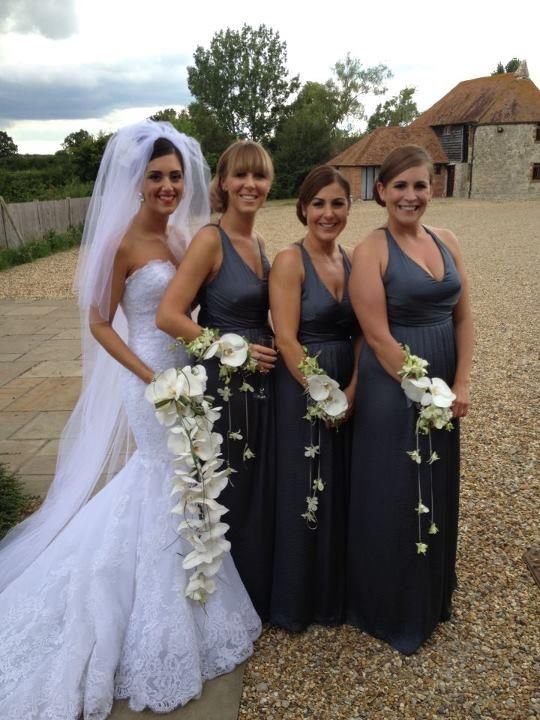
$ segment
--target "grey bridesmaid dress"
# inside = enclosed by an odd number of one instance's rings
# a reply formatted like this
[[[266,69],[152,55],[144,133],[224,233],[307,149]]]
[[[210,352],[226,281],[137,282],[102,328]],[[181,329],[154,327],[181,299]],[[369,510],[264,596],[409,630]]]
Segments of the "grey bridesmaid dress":
[[[399,384],[384,371],[371,348],[365,342],[361,350],[354,420],[347,568],[348,585],[347,610],[348,622],[385,641],[404,654],[413,654],[429,637],[437,623],[450,617],[452,594],[456,584],[455,566],[457,538],[459,484],[459,421],[454,421],[454,431],[432,431],[433,448],[441,459],[433,464],[433,479],[435,518],[441,532],[428,536],[429,515],[422,515],[423,536],[430,545],[426,555],[417,554],[416,545],[418,530],[417,466],[405,452],[415,448],[416,409],[409,404]],[[388,265],[383,279],[391,334],[400,343],[409,345],[411,352],[429,360],[428,375],[443,378],[451,387],[456,369],[456,351],[452,313],[461,293],[461,282],[451,252],[427,227],[444,260],[444,276],[438,281],[403,252],[390,233],[385,229],[389,252]],[[423,475],[422,498],[429,498],[429,480]]]
[[[241,372],[234,374],[230,385],[232,395],[227,405],[216,391],[224,384],[218,377],[219,366],[215,359],[205,362],[208,374],[207,392],[215,397],[216,404],[222,407],[222,416],[214,427],[224,437],[223,452],[233,470],[229,484],[222,492],[219,499],[230,511],[222,518],[231,527],[226,536],[231,542],[231,553],[241,578],[262,621],[268,620],[271,587],[274,525],[275,468],[275,397],[272,372],[264,377],[267,399],[257,399],[254,394],[241,392],[239,388],[244,378]],[[219,330],[221,334],[232,331],[252,342],[257,342],[264,336],[273,335],[268,323],[268,274],[271,266],[260,246],[263,274],[262,279],[245,263],[222,228],[217,226],[221,237],[223,260],[217,275],[201,288],[197,300],[200,306],[198,321],[200,325]],[[243,440],[227,440],[229,404],[231,415],[231,430],[242,432]],[[246,380],[257,389],[261,381],[260,373],[246,375]],[[256,455],[251,460],[242,459],[245,441]],[[246,428],[246,402],[248,423]]]
[[[300,385],[291,375],[283,362],[279,359],[276,369],[277,421],[276,442],[277,450],[276,533],[273,587],[270,622],[291,631],[300,632],[312,623],[335,625],[343,623],[345,615],[345,554],[351,423],[346,423],[338,429],[327,429],[321,424],[320,451],[320,475],[327,485],[320,495],[316,529],[310,529],[302,515],[306,508],[306,498],[310,491],[309,459],[304,456],[305,447],[311,444],[311,426],[303,417],[306,411],[306,398]],[[341,248],[345,275],[344,295],[340,301],[335,298],[321,281],[305,248],[297,244],[303,260],[305,275],[301,297],[301,313],[298,341],[307,348],[309,355],[317,355],[321,367],[344,388],[349,384],[354,368],[353,338],[358,328],[349,298],[347,286],[351,267],[349,258]]]

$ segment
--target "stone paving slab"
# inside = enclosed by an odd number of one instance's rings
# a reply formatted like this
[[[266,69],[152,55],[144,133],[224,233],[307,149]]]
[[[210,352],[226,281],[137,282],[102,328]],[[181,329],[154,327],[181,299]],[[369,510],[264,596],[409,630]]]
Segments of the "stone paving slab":
[[[37,416],[35,412],[3,412],[0,415],[0,440],[5,440],[12,437],[14,434],[30,422],[30,421]],[[20,439],[40,439],[35,437],[29,438],[24,435]]]
[[[24,378],[17,377],[0,387],[0,411],[8,407],[18,398],[29,392],[35,387],[44,382],[42,378]]]
[[[46,443],[37,451],[36,455],[51,455],[56,457],[58,452],[59,446],[59,438],[54,438],[56,439],[46,441]]]
[[[14,400],[7,408],[8,411],[47,411],[72,410],[79,396],[82,380],[78,377],[43,378],[39,383]],[[36,380],[40,378],[25,378],[20,379]]]
[[[245,664],[239,666],[232,672],[209,681],[205,683],[201,697],[191,701],[184,707],[172,712],[158,715],[167,720],[237,720],[242,689],[242,684]],[[114,704],[112,714],[108,717],[112,720],[135,720],[143,718],[157,718],[158,716],[150,711],[136,712],[130,710],[127,701],[121,701]]]
[[[25,361],[17,360],[11,363],[0,365],[0,386],[2,386],[14,379],[22,375],[33,367],[33,362],[28,360]]]
[[[63,330],[53,337],[54,340],[59,340],[76,339],[80,340],[80,328],[73,328],[75,329]]]
[[[2,310],[5,317],[20,316],[42,316],[50,314],[56,309],[56,305],[50,305],[42,306],[32,303],[33,304],[15,305],[6,305]]]
[[[13,470],[17,470],[32,457],[33,457],[43,448],[44,440],[0,440],[0,463],[7,464]]]
[[[16,353],[20,355],[28,352],[43,342],[43,337],[30,334],[26,335],[6,336],[0,338],[0,353]]]
[[[27,360],[35,362],[46,360],[53,360],[57,361],[61,357],[65,361],[74,360],[81,354],[80,341],[76,339],[71,340],[49,339],[39,344],[39,346],[34,347],[21,356],[21,360]]]
[[[20,335],[40,335],[44,334],[52,336],[58,332],[58,328],[50,331],[46,329],[47,324],[47,320],[43,318],[11,317],[9,318],[3,318],[0,324],[0,337],[12,337]]]
[[[45,360],[29,367],[22,377],[40,377],[44,378],[67,377],[82,377],[81,363],[77,360]],[[31,364],[31,360],[26,362]]]
[[[27,421],[19,426],[19,429],[8,436],[14,439],[42,439],[46,440],[58,438],[68,419],[70,414],[68,411],[46,411],[35,413],[29,412],[11,413],[15,416],[29,416]]]

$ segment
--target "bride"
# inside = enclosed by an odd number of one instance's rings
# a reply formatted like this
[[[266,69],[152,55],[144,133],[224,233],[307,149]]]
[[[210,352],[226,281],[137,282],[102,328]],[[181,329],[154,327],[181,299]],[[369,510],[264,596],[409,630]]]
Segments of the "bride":
[[[83,389],[77,405],[63,433],[55,478],[41,509],[10,532],[0,545],[0,717],[4,720],[75,720],[82,714],[85,719],[102,720],[109,715],[114,699],[129,699],[130,709],[169,712],[200,694],[203,681],[230,671],[252,653],[252,642],[260,633],[260,623],[229,555],[224,558],[217,590],[203,607],[185,597],[186,574],[181,559],[191,549],[174,531],[179,521],[172,516],[171,475],[165,435],[143,393],[156,372],[188,362],[182,349],[171,350],[171,339],[156,328],[154,319],[161,296],[175,273],[175,265],[195,231],[208,221],[208,169],[196,141],[176,131],[170,124],[147,121],[117,131],[106,147],[87,215],[77,277],[83,336]]]

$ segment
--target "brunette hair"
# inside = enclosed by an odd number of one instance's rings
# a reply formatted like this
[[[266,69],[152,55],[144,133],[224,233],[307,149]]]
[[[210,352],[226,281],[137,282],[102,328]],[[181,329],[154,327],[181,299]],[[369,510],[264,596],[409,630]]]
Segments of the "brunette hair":
[[[174,154],[179,161],[183,172],[184,170],[184,161],[181,153],[175,145],[168,139],[164,137],[161,137],[156,139],[153,145],[152,153],[150,157],[149,162],[163,156]]]
[[[254,141],[237,141],[231,145],[223,152],[218,161],[215,175],[210,185],[210,198],[212,210],[218,212],[226,212],[228,205],[228,193],[222,188],[222,184],[226,177],[241,172],[251,172],[259,174],[267,178],[272,182],[274,175],[273,163],[267,151],[258,143]]]
[[[379,205],[385,207],[386,203],[380,197],[377,187],[377,183],[381,183],[384,187],[394,178],[403,172],[413,167],[425,166],[429,173],[430,184],[433,182],[434,170],[432,158],[424,148],[417,145],[410,144],[399,147],[390,152],[386,157],[381,166],[373,187],[373,197]]]
[[[321,165],[311,170],[302,183],[298,192],[298,198],[296,204],[296,213],[298,218],[303,225],[307,225],[306,215],[304,209],[311,201],[321,189],[335,182],[342,187],[347,198],[349,207],[351,203],[350,194],[350,185],[347,179],[336,169],[329,165]]]

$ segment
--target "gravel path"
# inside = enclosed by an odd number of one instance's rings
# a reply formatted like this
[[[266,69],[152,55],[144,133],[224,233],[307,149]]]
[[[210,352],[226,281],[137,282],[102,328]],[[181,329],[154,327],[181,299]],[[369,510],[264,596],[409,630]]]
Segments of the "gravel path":
[[[463,447],[463,480],[458,571],[460,586],[455,596],[453,620],[440,626],[423,650],[408,659],[351,627],[328,629],[315,626],[297,637],[280,630],[267,629],[257,644],[256,653],[247,666],[240,720],[398,720],[500,720],[530,720],[540,717],[539,671],[540,637],[538,625],[540,592],[521,559],[530,545],[538,545],[539,487],[535,463],[539,443],[535,425],[539,397],[537,375],[539,326],[537,312],[539,290],[540,202],[498,202],[451,200],[434,201],[425,219],[428,224],[451,227],[461,240],[471,280],[477,338],[472,411],[462,427]],[[70,297],[76,250],[0,273],[0,297]],[[285,244],[303,235],[291,203],[275,203],[261,211],[258,226],[272,255]],[[370,229],[384,222],[384,212],[373,203],[356,203],[343,242],[352,245]]]

